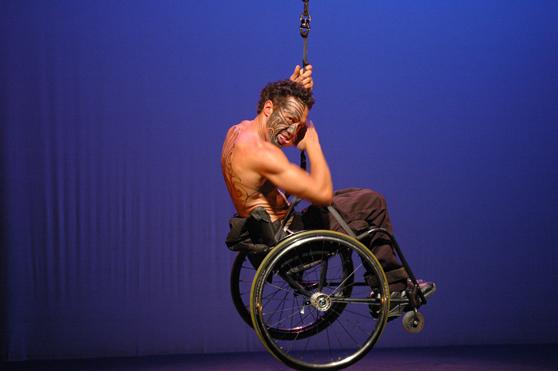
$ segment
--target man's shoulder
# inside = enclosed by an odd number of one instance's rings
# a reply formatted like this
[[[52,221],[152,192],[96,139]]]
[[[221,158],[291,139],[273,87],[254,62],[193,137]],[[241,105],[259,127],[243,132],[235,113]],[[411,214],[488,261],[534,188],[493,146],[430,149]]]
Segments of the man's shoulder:
[[[245,120],[239,123],[232,126],[228,129],[226,136],[226,140],[229,140],[234,139],[236,143],[237,142],[241,141],[245,141],[250,137],[248,128],[249,124],[249,121]]]
[[[225,140],[229,140],[234,137],[236,140],[236,136],[237,138],[243,130],[243,123],[246,121],[244,121],[237,124],[235,124],[230,127],[229,128],[226,135]]]
[[[233,140],[236,149],[242,151],[246,151],[252,154],[257,154],[261,151],[265,151],[270,149],[274,149],[274,146],[262,140],[254,130],[250,130],[250,121],[246,120],[230,127],[227,133],[226,140]]]

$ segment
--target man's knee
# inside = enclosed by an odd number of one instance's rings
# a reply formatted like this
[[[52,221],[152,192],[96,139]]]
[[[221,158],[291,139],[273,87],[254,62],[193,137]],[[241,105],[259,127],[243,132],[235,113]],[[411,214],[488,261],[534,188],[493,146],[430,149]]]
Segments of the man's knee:
[[[378,210],[380,211],[387,210],[387,202],[384,196],[380,193],[371,189],[360,189],[358,192],[358,202],[362,205],[369,205],[369,209],[374,210]]]
[[[345,216],[350,220],[363,220],[370,221],[378,216],[387,214],[387,203],[383,195],[371,189],[363,188],[350,188],[337,191],[334,197],[334,206]]]
[[[362,191],[364,191],[365,197],[373,202],[377,209],[387,209],[387,202],[384,196],[380,193],[376,191],[370,189],[366,189]]]

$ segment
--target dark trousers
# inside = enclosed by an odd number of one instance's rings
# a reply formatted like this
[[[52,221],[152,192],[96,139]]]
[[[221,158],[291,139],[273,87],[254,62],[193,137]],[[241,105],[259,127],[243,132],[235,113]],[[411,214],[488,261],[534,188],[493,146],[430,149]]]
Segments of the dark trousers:
[[[385,199],[382,195],[370,189],[350,188],[336,191],[333,200],[333,205],[350,227],[357,235],[372,226],[382,227],[392,234],[392,227]],[[387,236],[377,234],[373,239],[361,242],[367,244],[382,266],[386,274],[391,290],[402,290],[406,285],[407,274],[399,261]],[[302,212],[301,218],[305,229],[327,229],[345,233],[342,228],[334,217],[324,208],[310,206]]]

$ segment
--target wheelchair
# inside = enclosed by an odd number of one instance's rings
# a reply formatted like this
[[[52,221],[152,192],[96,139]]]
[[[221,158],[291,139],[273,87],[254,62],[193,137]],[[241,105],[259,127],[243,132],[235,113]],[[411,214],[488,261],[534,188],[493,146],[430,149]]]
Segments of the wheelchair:
[[[424,316],[417,310],[427,301],[394,236],[384,228],[371,227],[357,236],[332,205],[327,209],[337,220],[345,233],[328,230],[309,230],[292,233],[285,226],[297,202],[293,202],[280,228],[287,233],[277,244],[262,252],[239,251],[234,261],[230,279],[231,296],[236,309],[245,322],[253,328],[267,350],[279,360],[295,369],[329,370],[348,367],[366,355],[379,338],[387,321],[402,316],[403,327],[410,333],[418,333],[424,328]],[[391,298],[385,272],[377,259],[362,242],[376,236],[388,237],[409,277],[405,296]]]

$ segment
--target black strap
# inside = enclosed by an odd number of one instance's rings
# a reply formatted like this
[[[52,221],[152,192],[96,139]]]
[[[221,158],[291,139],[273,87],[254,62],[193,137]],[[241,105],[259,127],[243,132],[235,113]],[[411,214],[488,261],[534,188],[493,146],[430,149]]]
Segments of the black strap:
[[[302,62],[303,68],[309,64],[307,59],[308,43],[308,36],[310,31],[310,27],[311,17],[309,13],[309,0],[302,0],[304,4],[304,9],[300,16],[300,29],[299,27],[300,34],[303,39],[303,57]],[[292,215],[296,206],[301,200],[300,198],[295,196],[291,202],[286,216],[281,223],[281,227],[279,231],[277,231],[277,236],[281,233],[290,221],[292,219]],[[301,150],[300,157],[300,166],[303,170],[307,170],[307,160],[305,152]]]
[[[303,0],[304,4],[304,9],[300,16],[300,29],[299,27],[300,34],[303,39],[303,61],[302,59],[303,68],[308,64],[307,55],[308,47],[307,43],[310,30],[311,17],[309,13],[309,0]],[[300,166],[303,170],[307,170],[307,160],[305,152],[301,150],[300,157]]]
[[[333,216],[345,232],[352,237],[356,238],[357,237],[354,232],[349,226],[339,213],[334,207],[330,205],[330,206],[326,207],[330,214],[334,215]]]
[[[303,55],[302,62],[303,68],[309,64],[307,59],[308,43],[308,36],[310,31],[310,27],[311,17],[309,13],[309,0],[303,0],[304,4],[304,9],[300,16],[300,29],[299,27],[300,34],[303,39]]]

